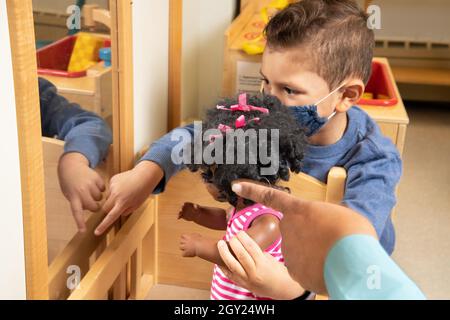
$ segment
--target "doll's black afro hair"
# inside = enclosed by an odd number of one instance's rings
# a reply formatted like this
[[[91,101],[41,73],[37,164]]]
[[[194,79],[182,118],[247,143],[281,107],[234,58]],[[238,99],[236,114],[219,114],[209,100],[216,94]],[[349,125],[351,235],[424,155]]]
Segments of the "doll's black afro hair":
[[[213,143],[224,143],[223,152],[223,159],[222,164],[207,164],[203,158],[201,164],[194,164],[195,152],[203,152],[194,148],[195,140],[191,144],[191,164],[187,165],[188,169],[194,172],[200,169],[203,178],[206,182],[214,184],[218,189],[222,197],[228,201],[231,205],[236,206],[238,197],[231,189],[231,183],[237,179],[248,179],[275,186],[280,179],[288,182],[290,175],[290,171],[297,173],[301,171],[306,141],[305,132],[298,124],[289,108],[284,106],[276,97],[262,94],[258,95],[247,96],[247,105],[262,107],[269,109],[268,114],[257,111],[228,111],[215,108],[208,109],[202,123],[202,132],[197,134],[197,139],[201,139],[202,150],[211,143],[203,138],[203,134],[207,129],[217,129],[220,123],[235,129],[235,120],[243,114],[247,121],[245,126],[241,128],[244,132],[250,129],[255,129],[259,142],[261,129],[266,129],[268,151],[263,152],[269,156],[273,153],[270,147],[272,129],[278,129],[279,137],[278,160],[279,158],[278,169],[274,175],[261,175],[261,168],[271,166],[271,164],[263,164],[260,160],[260,147],[257,147],[256,164],[249,163],[249,137],[245,141],[245,164],[237,164],[237,143],[229,144],[225,142],[229,133],[222,133],[222,137],[217,137]],[[238,104],[238,97],[221,100],[217,105],[228,107]],[[234,164],[226,164],[226,153],[234,152]],[[254,204],[250,199],[244,199],[244,203],[248,205]],[[258,117],[261,121],[248,121]]]

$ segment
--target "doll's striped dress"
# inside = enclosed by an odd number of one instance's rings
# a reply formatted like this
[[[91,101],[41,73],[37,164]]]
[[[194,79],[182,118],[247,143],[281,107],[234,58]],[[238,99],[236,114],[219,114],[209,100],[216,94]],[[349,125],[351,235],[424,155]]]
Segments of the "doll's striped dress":
[[[269,298],[257,297],[251,292],[235,284],[227,278],[217,265],[215,265],[212,281],[211,290],[211,300],[256,300],[267,299]],[[269,208],[257,203],[242,210],[236,213],[234,208],[231,218],[228,223],[226,233],[223,239],[227,242],[240,231],[246,231],[257,217],[268,214],[276,216],[280,221],[283,217],[282,213]],[[281,250],[281,236],[277,240],[264,251],[269,253],[281,263],[284,263],[284,259]]]

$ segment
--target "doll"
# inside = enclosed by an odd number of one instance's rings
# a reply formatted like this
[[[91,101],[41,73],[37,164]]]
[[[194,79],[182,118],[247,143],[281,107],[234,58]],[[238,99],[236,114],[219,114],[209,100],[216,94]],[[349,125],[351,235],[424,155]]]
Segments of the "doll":
[[[217,230],[226,230],[223,240],[228,241],[241,230],[246,231],[264,251],[269,253],[281,263],[285,262],[281,252],[281,235],[279,229],[279,222],[282,217],[282,213],[249,200],[238,197],[231,189],[232,182],[238,179],[248,179],[280,189],[277,183],[281,180],[288,180],[291,171],[296,173],[300,172],[306,140],[303,129],[299,127],[289,108],[283,106],[277,98],[270,96],[251,96],[247,98],[247,94],[241,94],[238,99],[226,99],[217,106],[208,110],[202,124],[202,133],[197,135],[197,139],[201,139],[202,149],[210,148],[213,160],[207,159],[204,152],[200,157],[201,163],[194,163],[195,153],[195,141],[188,146],[191,154],[191,164],[187,164],[188,169],[194,172],[200,170],[207,189],[216,201],[229,203],[232,207],[228,210],[203,206],[191,203],[185,203],[179,213],[179,219],[191,221],[205,227]],[[199,234],[183,234],[180,241],[180,248],[184,257],[199,257],[215,264],[211,289],[211,299],[241,300],[264,299],[243,288],[238,286],[225,276],[219,267],[224,265],[217,248],[217,241],[204,237]],[[244,140],[239,141],[234,135],[247,134]],[[238,162],[239,152],[245,152],[245,159]],[[272,163],[268,163],[262,154],[271,156]],[[203,133],[212,132],[216,129],[216,134],[210,134],[206,139]]]

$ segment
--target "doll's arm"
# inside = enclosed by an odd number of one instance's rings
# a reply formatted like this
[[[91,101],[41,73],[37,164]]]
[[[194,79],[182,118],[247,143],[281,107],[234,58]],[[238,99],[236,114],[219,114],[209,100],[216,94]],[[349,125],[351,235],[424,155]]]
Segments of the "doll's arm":
[[[180,247],[185,257],[193,257],[197,256],[203,259],[221,266],[225,266],[219,253],[217,246],[217,241],[198,234],[188,234],[181,237]],[[259,245],[262,250],[266,249],[280,237],[279,224],[279,220],[275,217],[271,215],[263,215],[254,220],[251,227],[247,230],[247,234]]]
[[[194,222],[200,225],[211,229],[218,230],[226,230],[227,226],[227,214],[225,210],[220,208],[208,207],[202,206],[188,202],[183,204],[183,206],[179,213],[178,219],[183,219]]]

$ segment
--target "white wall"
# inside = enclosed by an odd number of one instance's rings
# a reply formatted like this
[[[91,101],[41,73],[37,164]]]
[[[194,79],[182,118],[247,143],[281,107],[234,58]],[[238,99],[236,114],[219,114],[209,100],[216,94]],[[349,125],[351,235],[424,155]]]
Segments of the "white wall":
[[[168,81],[169,13],[168,1],[133,0],[133,38],[134,92],[134,132],[135,152],[162,136],[167,130]]]
[[[381,30],[375,31],[377,38],[387,38],[408,39],[418,41],[423,41],[450,42],[450,1],[446,0],[398,0],[394,1],[388,0],[374,0],[373,4],[379,5],[381,9],[381,17],[382,23]]]
[[[18,142],[13,77],[6,5],[5,0],[0,0],[0,80],[2,87],[0,91],[0,108],[1,112],[0,123],[0,149],[2,153],[0,167],[0,197],[1,201],[0,218],[1,223],[0,242],[0,300],[7,299],[25,299],[26,295],[23,232],[22,207]]]
[[[134,87],[135,152],[162,136],[167,131],[168,79],[168,42],[169,12],[168,1],[134,0],[133,5],[133,41]],[[235,9],[235,0],[210,1],[206,0],[183,0],[183,42],[182,65],[182,119],[201,116],[204,109],[215,103],[221,92],[223,69],[224,32],[230,23]]]
[[[211,107],[220,96],[222,84],[223,68],[224,33],[232,20],[235,9],[235,0],[222,0],[218,1],[204,0],[185,0],[183,3],[183,44],[182,67],[182,119],[186,119],[192,117],[202,116],[205,109]]]
[[[371,4],[378,5],[381,10],[381,30],[375,30],[376,37],[382,39],[404,39],[420,41],[450,42],[450,1],[446,0],[429,0],[425,1],[421,0],[373,0]],[[364,6],[364,0],[356,0],[358,4],[362,7]]]

